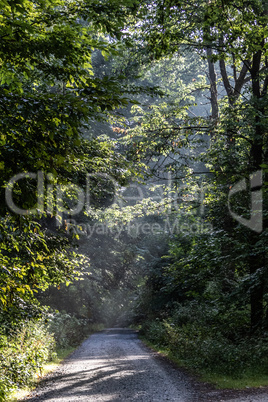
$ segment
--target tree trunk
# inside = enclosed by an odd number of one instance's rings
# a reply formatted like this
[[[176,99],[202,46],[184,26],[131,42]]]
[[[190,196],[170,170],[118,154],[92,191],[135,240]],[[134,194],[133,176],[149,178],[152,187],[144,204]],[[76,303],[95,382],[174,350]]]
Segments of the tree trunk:
[[[258,238],[252,241],[253,244],[251,250],[251,255],[249,259],[250,267],[250,274],[253,281],[250,291],[251,316],[251,329],[253,333],[255,331],[262,326],[264,317],[264,308],[263,304],[264,288],[264,283],[263,272],[265,260],[263,254],[260,259],[254,252],[255,248],[254,246],[258,240]]]
[[[217,79],[215,70],[215,66],[212,60],[212,50],[210,46],[208,46],[207,49],[207,56],[209,71],[210,88],[211,98],[212,115],[211,116],[213,120],[217,120],[219,116],[218,102],[217,83]]]
[[[262,326],[264,315],[264,307],[263,303],[264,289],[264,279],[263,274],[265,267],[265,261],[266,257],[264,251],[261,255],[257,254],[257,244],[260,239],[256,233],[252,233],[250,237],[250,242],[251,254],[249,259],[250,269],[250,274],[253,281],[251,288],[250,300],[251,304],[251,328],[253,332]],[[261,116],[264,115],[264,111],[261,100],[262,96],[261,90],[260,73],[262,50],[259,50],[253,57],[252,66],[250,70],[252,81],[252,89],[255,106],[255,131],[253,136],[250,154],[250,168],[252,173],[260,169],[260,166],[263,162],[263,141],[265,133],[261,124]],[[264,40],[262,44],[262,49],[264,49]]]

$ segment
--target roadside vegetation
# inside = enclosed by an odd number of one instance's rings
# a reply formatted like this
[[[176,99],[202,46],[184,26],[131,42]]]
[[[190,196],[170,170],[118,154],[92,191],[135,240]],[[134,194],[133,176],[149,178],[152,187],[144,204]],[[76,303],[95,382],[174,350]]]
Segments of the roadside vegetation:
[[[220,325],[217,320],[224,321],[224,317],[215,317],[215,309],[208,306],[195,306],[191,303],[187,306],[176,306],[169,318],[146,321],[140,327],[140,336],[147,344],[165,355],[180,367],[188,368],[189,372],[196,375],[203,380],[212,383],[220,388],[239,388],[268,386],[267,337],[258,335],[254,336],[242,336],[238,333],[241,328],[228,328],[224,325]]]
[[[0,341],[0,400],[5,400],[13,393],[28,387],[34,386],[39,379],[48,371],[53,368],[64,358],[69,354],[85,339],[92,333],[102,328],[102,325],[93,325],[86,319],[79,319],[66,313],[64,314],[58,313],[48,314],[46,318],[41,320],[24,322],[7,336],[1,334]]]

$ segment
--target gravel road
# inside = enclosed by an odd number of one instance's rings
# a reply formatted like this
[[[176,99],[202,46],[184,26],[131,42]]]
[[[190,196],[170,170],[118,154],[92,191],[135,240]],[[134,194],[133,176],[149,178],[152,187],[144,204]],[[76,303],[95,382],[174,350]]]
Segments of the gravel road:
[[[138,339],[136,332],[128,329],[109,329],[91,336],[54,372],[49,375],[31,395],[26,398],[29,402],[48,401],[60,402],[87,401],[118,401],[161,402],[166,401],[189,402],[207,401],[216,402],[220,401],[239,402],[268,402],[268,394],[266,389],[237,391],[231,390],[217,390],[208,384],[199,383],[169,363],[166,359],[151,351]]]
[[[137,337],[135,331],[124,329],[110,329],[94,334],[83,343],[52,376],[39,387],[28,401],[69,401],[160,401],[194,402],[198,400],[195,396],[190,384],[184,375],[164,362],[159,362]]]

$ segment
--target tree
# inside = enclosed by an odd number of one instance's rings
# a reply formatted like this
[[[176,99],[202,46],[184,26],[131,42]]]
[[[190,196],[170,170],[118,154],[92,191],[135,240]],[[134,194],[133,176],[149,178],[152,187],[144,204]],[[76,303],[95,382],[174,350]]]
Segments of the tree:
[[[210,134],[210,146],[203,159],[214,174],[214,183],[218,187],[217,206],[224,209],[223,223],[219,222],[215,216],[216,227],[223,230],[232,239],[239,234],[234,231],[236,224],[230,217],[227,204],[229,190],[231,185],[243,177],[248,176],[261,169],[267,158],[267,123],[266,119],[267,103],[267,4],[263,1],[248,1],[250,2],[214,1],[175,2],[171,1],[159,2],[143,2],[141,8],[146,18],[140,24],[140,33],[154,59],[174,54],[188,48],[193,49],[207,59],[211,96],[211,119],[200,119],[199,128],[194,124],[189,124],[189,119],[185,119],[185,124],[192,133],[201,135],[206,125]],[[250,282],[251,326],[253,330],[262,326],[264,315],[264,301],[263,297],[266,267],[266,249],[264,240],[267,227],[266,219],[264,216],[264,230],[262,235],[250,233],[245,237],[249,248],[246,261],[252,281]],[[231,242],[227,242],[222,250],[230,269],[235,269],[230,251]],[[226,100],[218,98],[220,80],[216,79],[219,72],[226,94]],[[237,205],[245,206],[243,197],[237,200]],[[240,236],[241,243],[246,240]]]
[[[133,10],[135,3],[115,1],[99,2],[86,1],[79,3],[72,1],[1,1],[0,24],[0,54],[1,64],[0,81],[1,185],[1,194],[3,198],[12,178],[17,174],[24,173],[24,180],[19,180],[13,188],[12,197],[15,205],[26,211],[36,206],[37,190],[36,180],[27,178],[28,172],[36,174],[42,172],[47,193],[54,197],[55,185],[67,184],[80,185],[87,172],[92,173],[98,172],[110,174],[123,182],[127,174],[127,164],[124,158],[116,155],[112,143],[83,140],[82,133],[88,129],[89,122],[103,119],[115,108],[126,104],[127,100],[122,85],[112,77],[100,77],[94,76],[91,59],[94,48],[106,55],[116,54],[118,50],[117,41],[121,37],[126,18]],[[1,258],[3,265],[1,273],[1,298],[2,308],[7,314],[14,310],[14,317],[27,316],[33,302],[33,293],[35,289],[44,289],[49,285],[71,280],[74,275],[74,269],[79,266],[79,259],[73,257],[73,253],[68,255],[66,237],[51,232],[45,226],[43,211],[34,216],[21,216],[13,213],[6,204],[1,203]],[[47,196],[44,205],[48,212],[55,213],[53,206],[48,207],[50,201]],[[107,159],[111,162],[109,167],[104,163]],[[28,302],[28,310],[24,307]]]

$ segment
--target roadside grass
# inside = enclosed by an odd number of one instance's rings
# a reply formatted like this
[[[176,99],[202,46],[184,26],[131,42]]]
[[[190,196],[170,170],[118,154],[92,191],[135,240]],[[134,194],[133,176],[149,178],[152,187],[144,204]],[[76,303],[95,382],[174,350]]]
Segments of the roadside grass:
[[[30,394],[38,385],[47,374],[51,373],[59,366],[61,362],[69,356],[77,347],[72,347],[68,347],[63,349],[60,349],[56,350],[56,356],[54,357],[52,361],[47,362],[43,367],[41,373],[35,375],[33,379],[31,384],[25,388],[19,389],[11,393],[7,399],[6,398],[7,402],[16,402],[21,400]]]
[[[263,387],[268,386],[268,370],[263,370],[259,367],[254,370],[249,370],[244,373],[240,378],[234,378],[231,376],[226,375],[222,375],[209,371],[193,368],[187,361],[176,358],[173,352],[167,347],[160,346],[150,341],[143,335],[139,335],[139,337],[145,344],[147,346],[174,363],[180,368],[187,370],[189,374],[195,376],[200,381],[209,383],[214,386],[218,389],[236,389],[259,388]]]
[[[212,374],[206,373],[201,374],[201,379],[206,382],[209,382],[215,385],[219,389],[236,389],[259,388],[268,386],[268,375],[262,374],[263,373],[258,374],[248,371],[250,372],[245,373],[241,378],[237,379],[232,378],[227,376],[220,376],[216,374]]]

